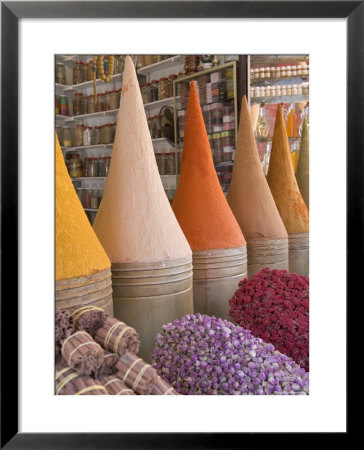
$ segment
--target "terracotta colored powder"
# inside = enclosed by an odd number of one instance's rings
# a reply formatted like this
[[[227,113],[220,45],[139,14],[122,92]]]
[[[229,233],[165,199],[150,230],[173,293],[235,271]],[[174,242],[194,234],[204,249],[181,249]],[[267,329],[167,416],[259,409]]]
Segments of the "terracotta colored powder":
[[[161,261],[167,259],[181,258],[192,254],[190,247],[174,215],[164,190],[158,170],[138,82],[134,66],[130,57],[126,57],[121,100],[118,116],[116,132],[108,178],[105,187],[104,194],[93,227],[112,263]]]
[[[303,123],[301,143],[299,154],[298,164],[296,176],[297,182],[302,196],[308,209],[309,209],[309,130],[306,118]]]
[[[196,90],[195,83],[191,82],[185,125],[183,151],[181,161],[180,177],[172,207],[193,251],[194,250],[201,250],[239,247],[246,244],[244,237],[223,193],[214,166],[211,151]]]
[[[111,267],[110,261],[95,234],[85,213],[69,176],[64,160],[57,136],[56,137],[55,161],[56,177],[56,185],[55,189],[56,195],[56,226],[55,230],[56,234],[56,280],[66,279],[90,275]]]
[[[235,160],[230,187],[226,198],[242,230],[245,237],[248,241],[252,239],[279,239],[288,238],[286,230],[276,206],[272,195],[262,169],[257,149],[255,137],[252,129],[248,105],[245,95],[243,99],[237,140]]]
[[[272,145],[270,160],[267,178],[268,183],[279,212],[288,233],[303,233],[309,231],[309,213],[298,187],[293,168],[288,139],[285,127],[281,105],[279,104],[277,110]]]

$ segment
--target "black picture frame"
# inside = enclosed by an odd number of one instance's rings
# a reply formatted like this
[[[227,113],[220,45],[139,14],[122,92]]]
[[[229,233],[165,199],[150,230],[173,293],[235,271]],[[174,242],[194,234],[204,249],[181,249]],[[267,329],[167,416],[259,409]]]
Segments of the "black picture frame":
[[[149,433],[18,433],[18,356],[14,340],[18,333],[18,325],[7,318],[18,316],[18,157],[18,21],[22,18],[224,18],[347,18],[347,26],[347,241],[347,304],[350,297],[354,299],[364,272],[362,253],[364,217],[363,210],[364,130],[364,1],[216,1],[168,2],[146,1],[86,2],[76,2],[48,1],[10,2],[1,2],[1,375],[1,448],[12,449],[59,449],[74,448],[81,449],[191,448],[259,448],[263,440],[271,443],[275,435],[268,433]],[[336,444],[349,437],[349,427],[347,433],[339,433],[335,438]],[[279,434],[280,446],[285,445],[286,439],[292,441],[292,436]],[[314,439],[318,444],[323,438],[327,444],[327,436],[315,433]],[[299,437],[302,445],[310,436],[309,432]],[[7,346],[7,337],[12,334],[12,347]]]

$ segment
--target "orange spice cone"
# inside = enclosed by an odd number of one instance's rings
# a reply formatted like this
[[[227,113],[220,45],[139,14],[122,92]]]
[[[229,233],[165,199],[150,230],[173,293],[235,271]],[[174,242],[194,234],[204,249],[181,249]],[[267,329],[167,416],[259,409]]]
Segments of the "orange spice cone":
[[[309,129],[307,119],[305,119],[303,123],[302,132],[301,143],[300,147],[298,164],[296,176],[297,182],[302,196],[308,209],[309,209]]]
[[[226,200],[220,185],[213,163],[210,147],[196,90],[195,83],[191,81],[184,133],[184,142],[181,163],[180,177],[172,207],[193,251],[194,293],[194,302],[195,312],[203,313],[228,318],[228,301],[238,287],[238,282],[247,276],[246,247],[246,242],[237,222]]]
[[[295,272],[301,275],[308,275],[309,267],[309,246],[308,242],[309,224],[309,213],[301,194],[295,176],[290,151],[281,105],[278,105],[274,130],[267,180],[279,212],[288,233],[289,241],[289,268],[290,272]]]
[[[126,57],[120,106],[111,162],[103,196],[93,227],[112,263],[113,291],[115,317],[136,329],[140,336],[141,344],[140,356],[149,362],[154,339],[164,324],[193,311],[191,249],[174,215],[165,192],[159,175],[135,69],[130,57]]]
[[[251,125],[251,121],[248,104],[245,95],[242,101],[242,106],[236,148],[236,153],[231,182],[226,198],[242,230],[247,241],[248,263],[248,271],[249,277],[265,267],[288,270],[288,235],[275,203],[262,169],[259,157],[254,134]]]
[[[68,173],[57,136],[56,136],[55,159],[56,185],[55,189],[56,197],[56,224],[55,228],[56,238],[56,247],[55,251],[56,261],[56,307],[73,310],[85,304],[101,307],[109,314],[113,315],[110,261],[93,230],[81,204]]]

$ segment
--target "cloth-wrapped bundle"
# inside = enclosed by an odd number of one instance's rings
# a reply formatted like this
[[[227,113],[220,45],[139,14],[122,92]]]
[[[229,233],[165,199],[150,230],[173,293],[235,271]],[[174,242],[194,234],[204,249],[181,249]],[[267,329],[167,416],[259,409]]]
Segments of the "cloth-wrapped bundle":
[[[95,337],[95,341],[102,346],[104,349],[117,354],[120,356],[127,352],[135,354],[138,353],[140,346],[139,336],[135,329],[116,319],[108,316],[102,327],[97,330]]]
[[[57,365],[58,370],[56,371],[55,378],[55,395],[108,395],[108,390],[98,381],[89,376],[81,376],[72,368],[66,365],[64,360],[61,365]]]
[[[115,376],[111,375],[102,379],[101,383],[107,390],[110,395],[135,395],[135,394],[132,389],[131,389],[119,378]]]
[[[72,312],[73,321],[75,329],[81,331],[83,330],[90,334],[93,338],[94,337],[98,329],[103,326],[107,318],[107,314],[105,313],[103,309],[95,306],[84,306],[77,309]]]
[[[151,395],[180,395],[170,384],[165,381],[158,375],[157,376],[153,382],[152,386]]]
[[[90,375],[98,372],[102,365],[104,360],[104,351],[92,338],[87,332],[82,331],[78,331],[71,335],[64,340],[61,348],[62,356],[70,367],[76,370],[79,375]]]
[[[65,340],[69,336],[73,333],[73,319],[70,314],[68,310],[62,310],[56,307],[55,316],[55,356],[57,357],[61,352],[61,341]]]
[[[142,359],[131,353],[126,353],[121,356],[116,366],[118,371],[117,375],[125,384],[138,394],[143,395],[149,395],[152,390],[152,386],[156,378],[157,374],[156,370],[150,365],[146,363]]]

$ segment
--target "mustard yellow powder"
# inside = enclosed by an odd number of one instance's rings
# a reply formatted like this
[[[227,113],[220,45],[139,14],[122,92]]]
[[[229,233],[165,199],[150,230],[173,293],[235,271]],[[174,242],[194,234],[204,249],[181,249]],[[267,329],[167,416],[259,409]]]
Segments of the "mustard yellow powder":
[[[56,281],[66,279],[90,275],[104,270],[111,267],[110,261],[91,226],[78,197],[68,173],[57,136],[56,137],[55,162],[56,180],[55,193],[56,191],[56,201],[55,205],[56,213],[56,247],[55,251],[56,255]]]

